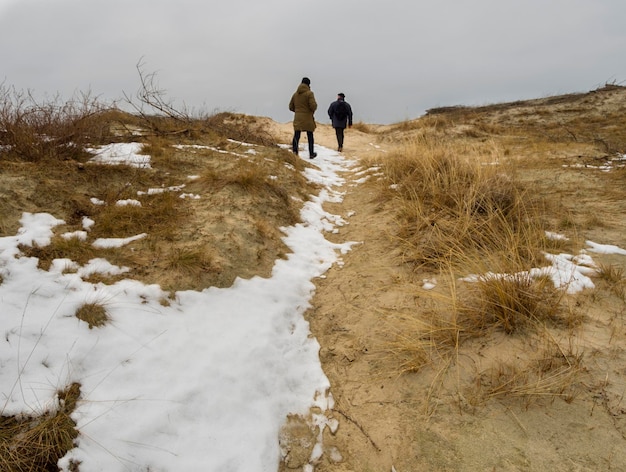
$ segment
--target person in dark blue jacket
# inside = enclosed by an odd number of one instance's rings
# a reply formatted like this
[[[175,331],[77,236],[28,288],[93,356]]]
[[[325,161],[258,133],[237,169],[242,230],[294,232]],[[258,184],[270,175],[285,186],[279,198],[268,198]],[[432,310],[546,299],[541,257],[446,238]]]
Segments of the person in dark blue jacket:
[[[344,131],[346,127],[352,127],[353,121],[353,114],[351,106],[345,101],[345,93],[338,93],[337,100],[331,103],[328,110],[328,114],[332,122],[332,125],[335,130],[338,144],[338,151],[341,152],[343,148],[344,138]]]

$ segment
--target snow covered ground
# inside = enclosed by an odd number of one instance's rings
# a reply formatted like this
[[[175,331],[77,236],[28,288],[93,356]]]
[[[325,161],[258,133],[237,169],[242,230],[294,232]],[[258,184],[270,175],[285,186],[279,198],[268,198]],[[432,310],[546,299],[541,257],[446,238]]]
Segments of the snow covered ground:
[[[178,292],[169,307],[160,302],[168,296],[156,285],[147,285],[128,279],[110,285],[87,283],[81,277],[94,272],[124,273],[127,269],[98,258],[82,267],[69,260],[56,260],[48,272],[37,268],[37,259],[20,256],[18,245],[47,244],[60,221],[52,215],[24,213],[18,235],[0,238],[0,309],[3,331],[0,340],[0,411],[5,415],[21,413],[36,414],[58,407],[56,392],[72,382],[80,382],[82,395],[74,415],[80,434],[76,447],[59,464],[67,471],[71,460],[81,461],[81,472],[163,471],[276,472],[280,457],[278,434],[288,413],[307,413],[312,405],[326,412],[333,406],[328,381],[319,363],[317,341],[312,337],[303,315],[315,290],[313,279],[320,277],[355,243],[332,244],[323,235],[347,223],[341,216],[329,214],[322,208],[326,201],[342,201],[343,172],[355,165],[336,152],[317,146],[318,158],[310,162],[316,167],[305,171],[307,178],[323,185],[323,189],[301,208],[302,223],[285,229],[285,242],[292,251],[286,260],[277,260],[270,278],[237,279],[231,288]],[[553,266],[540,271],[551,275],[555,283],[572,291],[594,286],[588,276],[595,268],[590,256],[553,255]],[[91,301],[104,304],[112,320],[104,327],[92,329],[74,316],[78,307]],[[135,160],[134,148],[99,150],[98,162],[119,162],[120,156]],[[93,221],[85,219],[84,231],[65,235],[85,240]],[[588,242],[591,251],[602,252],[624,250]],[[125,245],[131,238],[97,242],[105,247]],[[146,167],[150,165],[143,155],[136,165]],[[323,426],[326,420],[322,413],[315,421]]]
[[[303,317],[315,288],[312,280],[320,276],[350,248],[350,243],[335,245],[324,239],[324,231],[332,231],[345,222],[341,217],[326,213],[322,207],[325,201],[341,201],[342,172],[353,164],[337,153],[319,146],[314,169],[306,169],[306,177],[326,187],[302,207],[302,223],[285,229],[285,241],[292,251],[286,260],[277,260],[270,278],[238,279],[231,288],[179,292],[170,307],[159,303],[168,296],[157,286],[126,279],[112,285],[86,283],[80,276],[96,271],[118,273],[126,271],[99,258],[80,268],[70,260],[56,260],[49,271],[39,270],[35,258],[19,257],[18,244],[48,244],[54,227],[63,222],[49,214],[24,214],[17,236],[0,238],[0,301],[3,331],[0,341],[0,410],[6,415],[23,412],[36,414],[57,407],[56,391],[75,381],[81,384],[82,398],[73,416],[80,432],[78,444],[60,463],[66,470],[71,459],[81,461],[81,471],[277,471],[280,454],[277,439],[281,425],[289,413],[307,413],[314,404],[326,412],[333,400],[328,394],[329,383],[318,360],[318,345]],[[87,302],[104,303],[112,321],[102,328],[91,329],[74,315],[78,307]],[[104,163],[109,154],[118,163],[122,153],[132,160],[134,149],[99,153],[97,160]],[[115,239],[108,242],[113,246],[129,242]],[[84,233],[66,236],[84,238]],[[85,220],[85,232],[92,222]]]

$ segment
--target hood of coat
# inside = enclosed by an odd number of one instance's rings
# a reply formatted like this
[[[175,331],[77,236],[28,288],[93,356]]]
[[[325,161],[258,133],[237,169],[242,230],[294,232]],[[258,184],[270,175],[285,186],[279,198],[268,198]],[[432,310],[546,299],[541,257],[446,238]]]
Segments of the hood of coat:
[[[296,92],[299,94],[302,94],[307,92],[310,91],[310,86],[303,83],[301,83],[298,87]]]

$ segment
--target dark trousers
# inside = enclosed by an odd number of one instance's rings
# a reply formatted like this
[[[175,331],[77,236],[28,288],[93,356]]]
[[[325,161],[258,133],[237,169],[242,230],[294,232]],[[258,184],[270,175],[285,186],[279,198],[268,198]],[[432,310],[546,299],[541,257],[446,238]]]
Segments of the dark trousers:
[[[342,128],[336,127],[338,128],[335,128],[338,146],[339,150],[340,149],[343,147],[344,139],[344,129],[346,128]]]
[[[300,135],[301,137],[301,130],[295,130],[292,145],[292,149],[295,154],[298,154]],[[314,153],[314,135],[312,131],[306,131],[308,144],[309,154],[312,156]]]

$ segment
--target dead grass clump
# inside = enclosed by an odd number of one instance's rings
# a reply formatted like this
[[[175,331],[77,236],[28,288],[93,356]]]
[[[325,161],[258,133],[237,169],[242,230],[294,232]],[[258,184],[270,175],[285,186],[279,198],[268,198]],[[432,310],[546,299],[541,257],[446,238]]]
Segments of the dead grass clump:
[[[85,264],[95,257],[106,257],[113,263],[118,263],[124,265],[142,265],[142,258],[127,251],[118,251],[108,248],[96,248],[90,242],[97,238],[124,238],[144,233],[148,234],[148,239],[154,241],[158,240],[173,241],[178,228],[176,226],[185,213],[182,209],[183,201],[170,191],[148,196],[143,200],[143,206],[125,205],[121,206],[113,204],[104,206],[94,210],[96,214],[96,221],[89,234],[89,241],[84,241],[78,238],[66,238],[59,236],[54,236],[48,246],[32,246],[19,245],[20,249],[25,256],[38,258],[38,267],[43,270],[49,270],[51,264],[54,259],[69,259],[81,265]],[[100,278],[92,276],[89,280],[115,280],[109,276]]]
[[[574,313],[565,311],[562,306],[563,292],[556,289],[549,278],[532,276],[530,270],[543,262],[543,251],[557,244],[547,236],[543,226],[545,208],[529,184],[523,185],[515,178],[518,172],[514,162],[503,167],[497,146],[484,141],[476,145],[466,143],[467,135],[452,139],[424,134],[406,145],[402,151],[392,156],[382,164],[387,186],[394,189],[395,194],[385,189],[382,194],[391,199],[398,210],[398,238],[403,249],[404,260],[412,265],[415,272],[422,268],[432,268],[451,274],[451,287],[434,298],[449,300],[435,309],[436,315],[417,316],[411,325],[404,321],[387,349],[394,357],[400,373],[418,371],[428,364],[443,380],[449,367],[458,361],[458,356],[474,356],[466,350],[476,338],[489,339],[497,332],[505,333],[510,341],[517,335],[532,342],[545,327],[570,328],[580,320]],[[575,369],[550,367],[549,374],[536,366],[530,369],[497,361],[479,380],[481,400],[509,394],[515,396],[551,394],[560,395]],[[456,280],[459,274],[480,274],[459,285]],[[499,129],[482,126],[482,132],[500,132]],[[461,390],[468,385],[459,379]]]
[[[82,321],[88,323],[89,329],[96,327],[103,327],[110,319],[105,307],[100,303],[92,302],[90,303],[85,303],[78,308],[75,314],[76,317]]]
[[[609,214],[620,213],[624,174],[614,157],[624,152],[626,139],[623,89],[618,96],[610,97],[608,92],[474,108],[453,107],[434,111],[418,121],[398,124],[392,140],[405,145],[378,166],[384,173],[379,199],[397,211],[397,228],[394,234],[404,257],[420,280],[432,270],[451,273],[451,286],[440,283],[433,290],[419,292],[419,300],[448,298],[434,308],[416,306],[415,313],[394,319],[386,335],[385,351],[392,359],[388,362],[398,374],[413,373],[420,383],[430,384],[428,403],[435,409],[446,396],[458,393],[461,405],[479,406],[493,399],[506,403],[509,399],[520,399],[527,404],[542,399],[572,401],[588,373],[581,353],[554,340],[567,337],[586,347],[588,332],[576,329],[597,315],[590,303],[600,302],[606,307],[620,306],[626,296],[623,270],[618,266],[600,265],[594,289],[572,296],[554,287],[553,282],[533,268],[546,266],[543,253],[576,253],[585,239],[606,232],[616,238],[616,227],[604,222]],[[569,240],[551,233],[566,228]],[[585,206],[571,204],[571,200],[584,200]],[[614,320],[619,318],[624,310],[617,308]],[[618,329],[610,325],[611,340]]]
[[[166,265],[168,269],[183,273],[192,276],[199,276],[202,272],[214,270],[214,262],[212,254],[205,248],[173,247],[166,257]]]
[[[368,134],[373,134],[374,132],[373,128],[369,125],[361,121],[360,121],[353,123],[352,128],[352,129]]]
[[[542,398],[550,398],[561,397],[567,401],[573,400],[575,393],[570,390],[580,369],[570,366],[565,366],[546,372],[539,370],[532,370],[518,364],[502,364],[497,367],[485,372],[478,378],[472,394],[466,396],[475,405],[497,398],[503,398],[518,397],[530,401]]]
[[[121,164],[111,165],[90,163],[76,175],[67,176],[74,180],[80,191],[80,196],[85,195],[82,200],[85,207],[80,209],[89,214],[96,214],[105,207],[92,204],[86,196],[93,197],[104,202],[108,205],[115,205],[118,200],[127,199],[138,199],[138,191],[146,192],[151,188],[164,188],[170,186],[172,181],[178,184],[179,180],[167,175]],[[70,210],[74,210],[75,206],[65,205]],[[73,198],[78,197],[74,191]],[[56,185],[52,190],[57,190]]]
[[[572,401],[577,393],[575,387],[576,381],[582,369],[582,354],[576,353],[571,349],[562,349],[555,341],[550,341],[549,345],[542,347],[534,357],[524,362],[496,362],[494,366],[482,372],[477,376],[473,385],[466,389],[466,398],[475,406],[496,398],[520,398],[528,403],[541,399],[553,399],[557,396],[568,402]]]
[[[254,187],[263,187],[265,180],[265,175],[253,171],[252,169],[246,168],[245,164],[237,163],[233,165],[239,168],[233,172],[221,172],[211,168],[205,169],[196,182],[205,187],[208,191],[216,192],[231,184],[237,185],[240,180],[243,186]],[[256,185],[254,182],[256,179]]]
[[[168,151],[171,144],[171,139],[166,139],[161,136],[149,136],[144,138],[141,153],[152,157],[157,159],[163,157]]]
[[[277,145],[277,139],[271,133],[262,120],[246,115],[224,112],[218,113],[206,118],[205,123],[207,128],[221,136],[240,142],[272,146]]]
[[[96,256],[97,252],[90,244],[77,238],[71,238],[67,239],[59,236],[54,236],[48,246],[28,246],[20,245],[19,249],[25,256],[38,258],[38,267],[43,270],[49,270],[53,260],[58,259],[69,259],[80,264],[84,264]]]
[[[624,283],[624,268],[613,264],[606,264],[598,263],[598,274],[601,279],[613,284]]]
[[[80,396],[80,385],[75,383],[58,393],[59,404],[56,411],[46,412],[39,416],[0,416],[0,470],[9,472],[58,472],[57,462],[74,446],[74,441],[78,435],[74,422],[70,417]]]
[[[398,374],[417,372],[426,366],[443,360],[445,364],[458,349],[461,335],[459,326],[454,319],[448,320],[444,314],[439,312],[433,313],[430,317],[426,315],[422,318],[417,316],[404,316],[395,320],[389,324],[388,328],[392,337],[391,341],[387,343],[384,350],[394,361]]]
[[[597,272],[599,279],[605,282],[608,286],[609,290],[623,300],[626,296],[626,281],[624,268],[613,264],[605,264],[599,263]]]
[[[545,326],[569,327],[575,323],[575,315],[564,313],[561,307],[562,293],[556,289],[548,278],[534,278],[526,273],[512,274],[490,274],[476,278],[473,282],[458,283],[452,275],[449,288],[442,287],[437,291],[428,293],[428,303],[432,308],[420,310],[413,316],[402,316],[389,323],[389,333],[392,340],[386,343],[385,351],[393,358],[399,373],[417,372],[427,365],[449,365],[466,343],[477,338],[487,339],[496,332],[502,332],[509,336],[522,334],[533,337],[544,330]]]
[[[394,132],[409,133],[413,131],[424,130],[431,130],[442,131],[451,129],[455,123],[459,122],[459,115],[452,113],[445,114],[428,114],[422,118],[411,120],[407,120],[391,125],[391,131]]]
[[[483,334],[493,329],[501,330],[508,334],[524,332],[548,324],[555,325],[562,321],[560,314],[560,302],[562,295],[547,277],[535,278],[526,273],[516,274],[489,274],[477,277],[476,282],[470,283],[464,302],[459,305],[459,323],[465,327],[464,332],[476,335]]]
[[[100,208],[91,233],[93,237],[127,237],[142,233],[149,233],[151,237],[161,237],[167,240],[171,240],[176,231],[176,224],[184,215],[182,210],[183,202],[176,193],[167,190],[143,197],[141,201],[142,206],[130,205],[116,205],[114,201],[107,205]]]
[[[564,313],[560,306],[562,296],[547,279],[534,279],[524,276],[497,276],[493,275],[472,283],[457,283],[453,280],[451,289],[443,288],[429,293],[427,304],[432,307],[411,315],[401,316],[389,321],[387,329],[389,340],[383,349],[398,375],[417,373],[428,378],[431,385],[429,395],[435,395],[436,391],[451,389],[459,393],[462,403],[475,407],[497,398],[521,398],[528,402],[535,399],[560,397],[569,402],[575,395],[574,385],[582,367],[582,355],[574,352],[573,346],[564,348],[557,344],[549,330],[559,333],[558,328],[569,328],[576,315]],[[504,361],[494,358],[489,352],[499,352],[508,356]],[[473,367],[485,366],[474,376],[468,375]],[[481,354],[474,352],[479,347]]]
[[[245,160],[240,160],[233,163],[230,170],[218,172],[210,168],[203,172],[196,182],[210,192],[217,193],[228,187],[236,187],[257,201],[265,200],[266,206],[279,208],[288,225],[298,221],[298,214],[291,196],[283,185],[268,175],[267,169]]]
[[[397,190],[396,205],[398,209],[398,237],[403,243],[405,260],[417,267],[423,266],[442,267],[459,255],[469,252],[509,254],[511,250],[527,259],[533,257],[535,247],[545,239],[540,227],[540,221],[535,215],[537,207],[523,187],[500,169],[476,155],[467,158],[459,157],[454,148],[436,143],[416,143],[398,155],[390,157],[384,168],[389,181]]]

